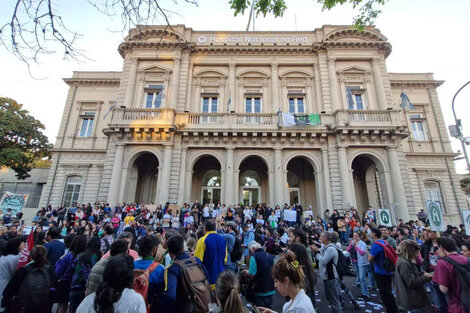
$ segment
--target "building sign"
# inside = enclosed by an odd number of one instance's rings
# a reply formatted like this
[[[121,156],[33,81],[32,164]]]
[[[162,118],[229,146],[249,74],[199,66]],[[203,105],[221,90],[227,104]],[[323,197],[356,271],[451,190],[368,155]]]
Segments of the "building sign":
[[[430,224],[431,230],[434,231],[444,231],[446,230],[443,219],[442,211],[438,205],[434,202],[428,202],[427,210],[428,212],[428,217]]]
[[[466,233],[467,236],[470,236],[470,211],[468,210],[464,211],[462,211],[462,217]]]
[[[247,44],[249,43],[254,44],[258,43],[269,44],[285,44],[290,43],[294,44],[305,43],[305,45],[308,41],[307,36],[296,35],[286,36],[259,36],[245,35],[227,36],[215,35],[211,36],[201,35],[197,37],[197,43],[202,44],[218,44],[216,43],[225,44]]]
[[[5,192],[2,199],[0,203],[0,209],[3,213],[4,214],[6,213],[8,209],[11,209],[12,216],[14,216],[19,212],[21,212],[26,203],[29,196],[28,194],[22,195],[24,194],[17,194],[9,192]]]
[[[380,224],[386,226],[390,227],[392,226],[392,222],[390,212],[388,209],[379,209]]]

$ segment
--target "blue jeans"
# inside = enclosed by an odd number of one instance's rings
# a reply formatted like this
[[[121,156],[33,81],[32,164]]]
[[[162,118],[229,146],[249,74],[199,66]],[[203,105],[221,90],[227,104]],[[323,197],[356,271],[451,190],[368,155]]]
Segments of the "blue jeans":
[[[375,279],[374,264],[370,262],[368,270],[369,280],[369,288],[374,288],[376,286]]]
[[[343,243],[343,244],[348,242],[348,239],[346,235],[346,231],[339,231],[340,239],[341,243]]]
[[[333,313],[342,313],[342,309],[341,304],[339,297],[340,286],[339,285],[339,280],[337,279],[332,279],[328,280],[323,280],[325,292],[325,294],[330,304]]]
[[[354,265],[356,270],[356,280],[355,285],[360,285],[359,269],[358,263],[356,262],[350,261],[353,262]]]
[[[432,281],[426,285],[430,288],[432,300],[434,304],[436,306],[439,313],[447,313],[448,309],[446,295],[441,292],[438,284]]]
[[[366,281],[366,276],[369,269],[369,265],[362,265],[357,267],[360,269],[358,270],[357,275],[359,278],[362,296],[363,295],[370,297],[369,291],[368,288]]]

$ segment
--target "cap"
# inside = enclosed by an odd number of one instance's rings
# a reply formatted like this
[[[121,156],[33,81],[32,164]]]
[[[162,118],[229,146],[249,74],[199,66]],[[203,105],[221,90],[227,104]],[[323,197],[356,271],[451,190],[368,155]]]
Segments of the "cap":
[[[237,226],[235,222],[231,221],[227,221],[225,224],[225,226],[232,226],[234,228]]]

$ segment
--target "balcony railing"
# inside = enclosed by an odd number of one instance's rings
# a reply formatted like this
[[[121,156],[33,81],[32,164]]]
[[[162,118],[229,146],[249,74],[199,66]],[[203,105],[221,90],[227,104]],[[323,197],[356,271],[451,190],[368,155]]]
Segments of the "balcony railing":
[[[116,125],[127,126],[140,125],[144,126],[161,125],[174,125],[175,119],[175,111],[170,109],[139,108],[121,108],[117,109],[114,109],[112,117],[111,124]]]
[[[388,110],[384,111],[378,110],[337,110],[335,113],[335,122],[337,127],[351,126],[364,127],[370,126],[385,127],[391,127],[400,126],[406,123],[401,119],[400,110]]]
[[[188,121],[187,125],[190,127],[196,127],[200,126],[205,127],[211,127],[211,125],[218,126],[222,126],[223,125],[228,127],[237,125],[241,126],[246,125],[254,126],[253,125],[259,126],[270,127],[277,127],[278,123],[278,114],[274,113],[251,113],[253,114],[245,113],[190,113],[188,116]]]

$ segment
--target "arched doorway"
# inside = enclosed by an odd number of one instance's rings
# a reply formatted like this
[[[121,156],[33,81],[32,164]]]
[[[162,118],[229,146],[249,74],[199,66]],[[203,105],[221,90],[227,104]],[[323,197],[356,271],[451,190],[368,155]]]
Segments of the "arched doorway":
[[[368,206],[372,206],[376,210],[380,208],[390,208],[390,204],[387,192],[385,175],[381,164],[377,164],[372,158],[366,155],[360,155],[355,157],[352,163],[353,179],[356,201],[357,209],[361,214],[367,210]]]
[[[211,202],[216,203],[221,201],[222,180],[221,177],[221,165],[215,157],[206,155],[202,157],[194,164],[193,169],[191,199],[194,200],[199,200],[203,204]]]
[[[158,173],[159,162],[156,156],[152,153],[144,153],[137,157],[132,166],[129,182],[129,188],[126,194],[130,195],[134,202],[141,203],[146,203],[155,202],[157,189]]]
[[[250,156],[243,160],[239,167],[240,173],[239,179],[240,193],[240,201],[244,206],[256,205],[268,199],[268,169],[266,163],[260,158],[256,156]]]
[[[305,210],[308,205],[317,205],[317,194],[316,189],[317,189],[314,172],[314,169],[311,163],[306,159],[302,157],[295,157],[289,161],[287,165],[287,185],[290,204],[301,204]]]

